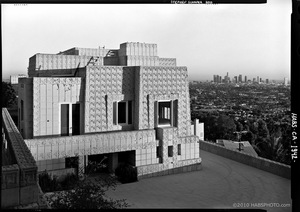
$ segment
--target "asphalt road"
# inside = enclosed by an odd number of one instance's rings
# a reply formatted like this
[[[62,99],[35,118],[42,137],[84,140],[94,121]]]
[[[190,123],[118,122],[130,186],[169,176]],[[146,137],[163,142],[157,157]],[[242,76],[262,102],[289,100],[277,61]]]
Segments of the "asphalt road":
[[[150,178],[141,180],[135,183],[123,184],[118,185],[115,191],[106,192],[108,196],[114,199],[126,199],[131,208],[234,208],[265,209],[269,212],[283,212],[291,211],[291,192],[290,180],[278,176],[237,162],[205,151],[201,150],[203,169],[199,171]],[[290,206],[284,208],[282,204],[289,204]]]

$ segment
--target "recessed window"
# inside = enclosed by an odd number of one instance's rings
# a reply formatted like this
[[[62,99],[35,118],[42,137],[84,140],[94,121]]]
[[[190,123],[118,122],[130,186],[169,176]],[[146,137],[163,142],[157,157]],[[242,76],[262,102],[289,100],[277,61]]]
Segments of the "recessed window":
[[[118,102],[118,123],[121,124],[126,124],[126,119],[127,113],[126,106],[127,102]]]
[[[177,148],[178,155],[181,155],[181,144],[179,144],[178,143]]]
[[[173,146],[168,146],[168,157],[173,157]]]
[[[172,125],[171,120],[171,101],[167,101],[169,102],[158,102],[158,124],[161,125],[167,125],[171,126]]]
[[[178,100],[163,100],[155,102],[155,108],[156,114],[155,125],[158,127],[165,127],[172,126],[176,127],[177,125],[178,104]]]
[[[157,158],[163,157],[161,156],[162,154],[162,147],[161,146],[157,146],[156,148],[156,152]]]
[[[114,118],[113,116],[114,124],[117,125],[117,124],[124,125],[128,124],[126,125],[132,124],[132,101],[122,101],[118,102],[114,102],[113,108]]]

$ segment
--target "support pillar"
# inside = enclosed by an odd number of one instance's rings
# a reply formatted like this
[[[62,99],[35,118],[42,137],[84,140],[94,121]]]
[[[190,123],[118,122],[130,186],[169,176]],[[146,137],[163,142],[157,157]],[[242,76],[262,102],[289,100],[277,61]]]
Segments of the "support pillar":
[[[78,157],[78,175],[79,179],[84,179],[85,169],[85,156],[83,155],[79,156]]]
[[[112,172],[113,173],[117,167],[118,165],[118,153],[111,153],[109,156],[109,172]]]

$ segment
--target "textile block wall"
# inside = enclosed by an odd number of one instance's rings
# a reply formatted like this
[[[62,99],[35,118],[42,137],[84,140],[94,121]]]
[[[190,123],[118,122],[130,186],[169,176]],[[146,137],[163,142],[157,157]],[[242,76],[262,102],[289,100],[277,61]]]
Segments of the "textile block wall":
[[[135,84],[136,88],[136,104],[137,110],[135,114],[135,119],[137,122],[135,129],[146,129],[150,126],[154,126],[155,122],[154,118],[154,107],[155,101],[164,100],[178,100],[178,133],[182,136],[186,136],[191,134],[190,123],[190,107],[188,85],[187,76],[187,67],[137,67]]]
[[[130,55],[128,56],[121,56],[119,61],[119,65],[126,66],[159,66],[159,57],[155,56],[150,56]]]
[[[39,77],[37,78],[33,78],[33,137],[39,136],[52,135],[60,135],[60,105],[63,103],[68,103],[73,104],[83,102],[82,78],[45,78]]]
[[[157,44],[135,43],[137,42],[126,42],[128,43],[124,43],[120,44],[119,55],[120,56],[157,56]]]
[[[37,70],[41,70],[62,69],[68,69],[81,68],[86,66],[92,57],[83,55],[82,56],[74,55],[65,55],[45,54],[36,54],[29,59],[29,63],[28,74],[30,76],[34,75]],[[103,65],[103,59],[104,58],[100,57],[97,62],[97,65]]]
[[[159,66],[176,66],[176,58],[159,58]]]
[[[107,56],[108,52],[112,50],[108,49],[106,49],[100,48],[96,49],[94,48],[76,48],[78,55],[93,56],[98,56],[103,57]]]
[[[136,155],[140,155],[140,151],[147,151],[148,157],[145,159],[148,164],[154,157],[154,149],[156,149],[155,130],[142,130],[140,131],[129,131],[109,132],[101,134],[89,134],[77,136],[69,136],[63,137],[49,138],[29,139],[25,140],[26,145],[27,145],[36,161],[41,161],[50,160],[68,157],[72,157],[80,155],[89,155],[109,153],[119,152],[126,151],[135,150],[137,151]],[[47,161],[46,164],[42,162],[38,164],[41,166],[47,166]],[[49,164],[48,165],[53,167],[53,165]]]
[[[113,124],[113,102],[117,101],[126,100],[134,100],[135,80],[134,67],[108,66],[104,67],[98,66],[88,66],[86,72],[85,102],[85,132],[99,132],[115,130],[120,130],[119,126]]]

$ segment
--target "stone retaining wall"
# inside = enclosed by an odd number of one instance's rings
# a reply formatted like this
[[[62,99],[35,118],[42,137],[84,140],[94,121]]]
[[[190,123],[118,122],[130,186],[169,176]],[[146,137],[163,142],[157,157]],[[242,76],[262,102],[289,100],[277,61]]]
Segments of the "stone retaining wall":
[[[16,160],[16,164],[0,167],[2,168],[1,197],[1,208],[16,206],[17,205],[24,205],[36,202],[38,201],[37,171],[37,167],[35,161],[13,121],[9,113],[6,108],[2,108],[2,122],[3,132],[7,141],[8,147],[11,151]]]
[[[267,159],[261,157],[257,157],[235,150],[231,150],[217,144],[211,142],[203,141],[200,140],[200,151],[202,150],[210,152],[230,159],[251,166],[271,173],[288,179],[291,179],[291,167],[287,165]]]
[[[198,164],[193,164],[185,166],[175,168],[171,169],[169,169],[157,172],[143,175],[139,176],[138,177],[139,180],[151,177],[154,177],[168,175],[174,174],[183,173],[194,171],[197,171],[202,169],[202,164],[200,163],[196,163]]]

